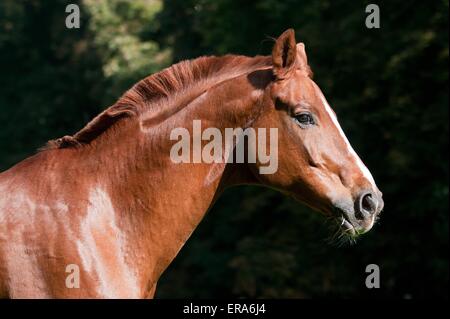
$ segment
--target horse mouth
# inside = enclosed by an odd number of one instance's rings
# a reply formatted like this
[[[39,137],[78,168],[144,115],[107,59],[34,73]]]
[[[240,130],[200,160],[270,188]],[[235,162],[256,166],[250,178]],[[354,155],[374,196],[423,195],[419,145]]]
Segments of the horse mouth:
[[[357,223],[356,225],[348,218],[347,214],[343,213],[338,219],[339,223],[339,227],[341,231],[342,235],[343,235],[352,239],[354,239],[363,234],[368,232],[372,227],[374,223],[374,218],[369,227],[364,227]]]
[[[359,230],[359,232],[347,218],[343,213],[340,218],[341,221],[340,224],[341,231],[345,234],[350,236],[351,237],[356,237],[364,232],[364,231]]]

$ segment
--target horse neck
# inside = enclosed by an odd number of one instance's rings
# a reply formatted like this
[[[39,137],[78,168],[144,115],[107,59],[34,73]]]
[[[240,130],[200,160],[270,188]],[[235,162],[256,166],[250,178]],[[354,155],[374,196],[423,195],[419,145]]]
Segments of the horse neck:
[[[225,187],[237,184],[255,181],[245,164],[225,163],[186,163],[174,164],[170,158],[170,149],[176,141],[170,141],[170,131],[175,127],[186,128],[192,133],[193,120],[201,119],[203,128],[214,127],[223,132],[225,128],[246,128],[258,113],[255,109],[258,100],[262,95],[261,90],[256,90],[244,76],[223,83],[208,90],[193,100],[180,111],[164,122],[145,127],[145,118],[141,117],[138,124],[130,120],[127,130],[135,133],[125,133],[110,137],[114,142],[121,141],[120,145],[113,147],[104,147],[107,151],[100,156],[111,163],[108,179],[108,191],[113,199],[115,207],[131,245],[140,252],[135,254],[141,257],[138,265],[146,265],[146,269],[153,269],[150,273],[144,275],[150,282],[155,281],[176,255],[214,201]],[[104,145],[115,145],[105,140]],[[229,92],[237,92],[232,97]],[[126,154],[126,158],[121,158],[121,154]]]

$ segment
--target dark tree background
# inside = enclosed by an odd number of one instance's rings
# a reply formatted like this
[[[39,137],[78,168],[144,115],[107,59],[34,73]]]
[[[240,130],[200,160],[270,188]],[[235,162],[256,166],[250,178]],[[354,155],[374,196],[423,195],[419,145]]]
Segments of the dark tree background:
[[[354,245],[341,247],[327,243],[328,229],[322,216],[275,192],[264,188],[243,187],[227,191],[208,214],[158,284],[157,297],[286,297],[299,298],[322,297],[388,297],[399,298],[448,297],[448,135],[448,1],[377,1],[381,12],[381,29],[367,29],[365,8],[371,1],[322,0],[318,1],[272,0],[202,0],[74,1],[2,0],[0,4],[0,168],[5,169],[33,153],[49,139],[76,132],[93,116],[113,102],[135,81],[174,62],[207,54],[269,54],[275,37],[289,27],[295,28],[298,41],[304,42],[315,77],[337,114],[352,144],[370,169],[384,195],[385,209],[379,224]],[[381,288],[369,290],[365,286],[365,266],[373,262],[381,268]],[[65,25],[67,3],[79,3],[81,10],[81,28],[68,30]]]

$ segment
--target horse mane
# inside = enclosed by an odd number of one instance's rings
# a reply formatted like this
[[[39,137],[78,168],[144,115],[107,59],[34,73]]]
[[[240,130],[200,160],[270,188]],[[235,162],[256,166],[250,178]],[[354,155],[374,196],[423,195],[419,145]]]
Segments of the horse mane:
[[[234,76],[272,65],[271,56],[261,56],[251,57],[235,55],[226,55],[221,57],[212,56],[182,61],[147,77],[137,83],[120,97],[117,102],[99,114],[83,128],[72,136],[65,136],[48,142],[41,150],[57,149],[81,146],[89,143],[105,132],[120,120],[137,116],[146,110],[148,106],[168,100],[179,92],[188,90],[194,85],[200,85],[205,88],[230,78]]]

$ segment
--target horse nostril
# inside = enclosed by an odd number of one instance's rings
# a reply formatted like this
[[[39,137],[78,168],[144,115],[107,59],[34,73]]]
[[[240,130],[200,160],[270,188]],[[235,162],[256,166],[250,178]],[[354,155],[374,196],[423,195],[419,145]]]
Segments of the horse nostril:
[[[370,193],[366,193],[361,197],[360,206],[362,212],[365,212],[370,214],[374,214],[376,211],[376,202],[372,194]]]

